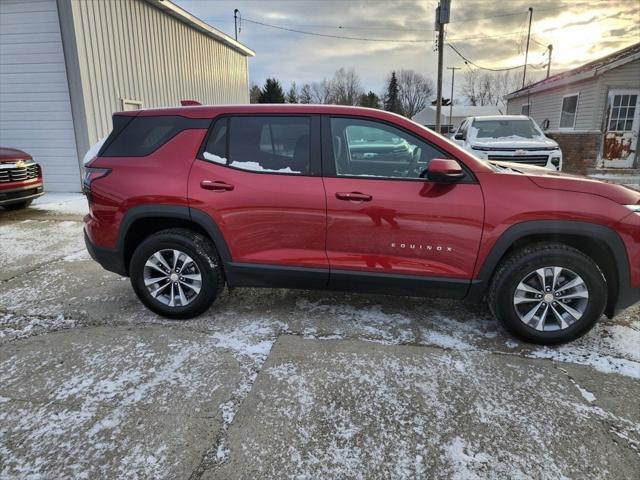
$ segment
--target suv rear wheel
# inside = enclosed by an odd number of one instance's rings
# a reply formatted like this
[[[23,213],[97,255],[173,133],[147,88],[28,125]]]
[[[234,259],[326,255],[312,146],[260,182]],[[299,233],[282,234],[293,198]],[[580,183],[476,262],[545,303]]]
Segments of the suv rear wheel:
[[[224,286],[224,278],[218,255],[211,243],[202,235],[186,229],[170,229],[161,231],[150,236],[137,247],[131,259],[129,272],[132,285],[138,297],[152,311],[166,317],[180,319],[192,318],[204,312],[209,308]]]
[[[597,265],[588,257],[574,248],[561,244],[538,244],[523,249],[508,257],[499,267],[492,282],[489,294],[489,305],[494,314],[510,332],[526,341],[537,343],[560,343],[572,340],[582,335],[591,329],[604,310],[607,296],[606,280]]]

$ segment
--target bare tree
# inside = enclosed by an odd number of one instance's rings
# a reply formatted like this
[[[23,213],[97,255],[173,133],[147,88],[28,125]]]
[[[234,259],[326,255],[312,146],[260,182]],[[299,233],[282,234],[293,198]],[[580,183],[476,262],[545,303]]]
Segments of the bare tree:
[[[320,82],[313,82],[311,85],[311,98],[313,103],[322,104],[330,103],[332,96],[332,82],[325,78]]]
[[[341,105],[357,105],[361,95],[364,93],[359,77],[353,68],[352,68],[347,71],[343,68],[336,71],[331,82],[331,96],[330,103]]]
[[[519,74],[514,71],[494,72],[481,71],[476,69],[467,71],[464,76],[464,82],[462,88],[462,93],[470,105],[476,105],[480,106],[489,105],[495,105],[504,111],[506,104],[505,95],[520,88],[520,79]]]
[[[397,71],[398,97],[403,115],[410,118],[427,106],[435,91],[434,84],[432,80],[413,70],[407,69]]]

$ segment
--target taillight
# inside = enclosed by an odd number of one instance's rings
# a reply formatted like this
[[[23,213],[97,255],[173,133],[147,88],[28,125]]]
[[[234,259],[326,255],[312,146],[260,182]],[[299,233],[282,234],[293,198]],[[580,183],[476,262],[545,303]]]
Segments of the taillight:
[[[99,168],[89,168],[85,167],[85,170],[83,178],[83,191],[86,196],[90,197],[91,190],[91,186],[92,182],[100,178],[107,176],[111,171],[111,169]]]

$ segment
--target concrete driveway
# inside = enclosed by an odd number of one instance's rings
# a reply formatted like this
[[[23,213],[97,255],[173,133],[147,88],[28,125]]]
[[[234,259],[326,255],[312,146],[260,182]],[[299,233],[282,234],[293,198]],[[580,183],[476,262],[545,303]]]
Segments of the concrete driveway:
[[[452,301],[299,291],[242,289],[224,293],[207,314],[191,321],[168,321],[149,313],[136,299],[127,280],[102,270],[84,251],[81,233],[82,197],[48,195],[33,208],[20,212],[0,212],[0,478],[188,478],[197,479],[270,478],[546,478],[635,478],[640,466],[640,309],[637,305],[612,321],[604,318],[587,337],[558,348],[533,347],[514,340],[495,323],[483,307],[470,307]]]

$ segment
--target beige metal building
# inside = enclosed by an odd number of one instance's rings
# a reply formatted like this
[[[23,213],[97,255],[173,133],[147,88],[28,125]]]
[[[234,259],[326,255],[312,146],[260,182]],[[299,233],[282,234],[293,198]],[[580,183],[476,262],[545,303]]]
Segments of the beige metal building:
[[[109,132],[113,111],[162,106],[177,106],[183,98],[196,100],[204,104],[245,103],[249,102],[248,59],[255,52],[167,0],[0,0],[0,146],[18,148],[29,152],[44,167],[46,189],[54,191],[78,191],[80,187],[81,160],[90,146]]]

